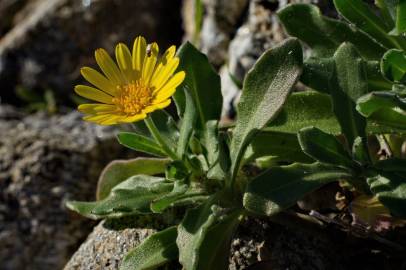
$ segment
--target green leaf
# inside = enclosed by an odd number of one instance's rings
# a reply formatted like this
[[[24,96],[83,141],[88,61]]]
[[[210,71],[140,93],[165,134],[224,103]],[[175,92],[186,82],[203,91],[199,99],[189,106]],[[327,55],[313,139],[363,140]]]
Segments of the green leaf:
[[[119,143],[126,147],[130,149],[149,154],[162,157],[165,157],[166,155],[163,151],[161,147],[161,146],[156,143],[151,139],[147,137],[140,135],[136,133],[126,132],[120,132],[117,136]]]
[[[191,95],[188,91],[185,91],[184,95],[185,95],[186,106],[182,121],[180,135],[177,148],[177,154],[179,157],[183,157],[185,155],[189,141],[192,135],[194,128],[197,116],[197,113],[195,103]]]
[[[325,163],[340,165],[348,167],[352,167],[353,165],[352,159],[341,143],[332,135],[325,133],[319,129],[314,127],[307,127],[299,131],[298,136],[299,142],[302,149],[306,154],[318,161]]]
[[[150,203],[159,197],[170,192],[173,188],[173,183],[167,181],[163,178],[144,175],[136,175],[122,182],[114,187],[105,199],[94,202],[87,202],[71,201],[67,202],[67,207],[72,210],[77,212],[82,215],[92,219],[111,218],[115,218],[130,215],[151,213],[150,208]]]
[[[330,85],[335,75],[335,64],[334,59],[330,58],[317,58],[311,57],[305,61],[303,69],[303,73],[300,79],[300,81],[309,87],[322,93],[330,93],[329,85]],[[385,90],[390,90],[392,87],[392,83],[384,78],[381,73],[380,64],[378,61],[366,61],[366,69],[368,84],[369,91],[377,90],[378,91]]]
[[[177,259],[178,255],[178,249],[176,243],[177,231],[177,227],[173,226],[166,229],[162,231],[156,233],[150,236],[142,243],[130,251],[124,258],[120,266],[120,270],[151,270],[155,269],[159,266],[164,264],[170,261]]]
[[[303,91],[305,92],[292,93],[288,98],[282,110],[278,115],[276,119],[271,122],[263,131],[264,132],[272,131],[296,134],[301,129],[308,126],[314,126],[324,131],[335,135],[340,134],[340,127],[333,112],[331,98],[329,95],[311,91]]]
[[[369,164],[371,163],[371,159],[369,153],[368,147],[366,147],[366,144],[367,142],[365,138],[357,137],[354,141],[354,143],[352,149],[352,153],[353,159],[363,165]]]
[[[171,115],[164,110],[157,110],[150,114],[149,114],[160,133],[162,137],[165,141],[172,149],[175,149],[179,138],[179,132],[177,124],[174,120]],[[132,124],[137,134],[139,134],[153,139],[149,130],[144,121],[139,121]]]
[[[388,26],[389,28],[393,28],[395,26],[395,22],[394,22],[396,15],[396,2],[399,0],[375,0],[375,5],[379,8],[380,12],[382,18]]]
[[[379,175],[374,176],[367,179],[367,182],[370,187],[371,191],[377,196],[379,201],[390,210],[392,215],[402,218],[406,218],[406,177],[404,176],[404,172],[380,172]]]
[[[292,165],[272,168],[252,180],[247,186],[243,199],[244,208],[252,212],[258,214],[271,216],[289,207],[293,206],[296,202],[307,194],[316,190],[326,184],[345,178],[351,177],[351,173],[347,170],[343,168],[320,163],[306,164],[294,163]]]
[[[406,99],[399,97],[396,93],[390,92],[373,92],[359,98],[357,102],[357,110],[364,116],[380,124],[396,128],[406,130]]]
[[[210,123],[209,121],[208,125],[204,143],[206,148],[208,163],[209,161],[209,169],[207,175],[208,178],[223,181],[227,178],[231,164],[230,157],[228,140],[229,140],[228,134],[225,132],[218,132],[217,127],[217,123]]]
[[[189,173],[189,172],[183,161],[176,160],[168,164],[165,171],[165,176],[167,180],[171,180],[174,181],[178,180],[182,180],[188,177]]]
[[[209,171],[207,175],[210,179],[224,180],[225,179],[230,167],[230,159],[229,154],[228,147],[224,133],[219,133],[218,126],[218,121],[213,120],[206,123],[206,129],[203,135],[202,140],[204,150],[203,153],[208,161]]]
[[[288,98],[282,110],[275,119],[265,128],[260,132],[278,132],[295,134],[301,129],[310,126],[316,127],[328,133],[336,135],[341,134],[340,127],[333,112],[331,97],[329,95],[311,91],[303,91],[305,92],[292,93]],[[367,134],[378,134],[399,132],[400,130],[370,122],[367,127]]]
[[[194,204],[208,197],[206,193],[202,189],[193,187],[186,184],[181,181],[176,181],[173,190],[169,193],[165,195],[154,200],[151,204],[151,210],[155,213],[161,213],[168,208],[174,206],[181,205]]]
[[[343,22],[322,16],[319,8],[313,5],[303,4],[292,4],[280,10],[278,15],[286,30],[289,34],[296,37],[305,42],[308,46],[312,48],[314,52],[317,56],[326,57],[332,56],[338,47],[344,42],[352,42],[366,59],[380,59],[385,51],[385,49],[366,34]]]
[[[314,160],[305,154],[304,154],[299,144],[296,134],[291,133],[279,132],[272,131],[266,130],[258,133],[253,139],[247,150],[245,157],[244,157],[247,161],[266,156],[275,156],[284,161],[291,162],[299,162],[310,163]]]
[[[330,93],[329,85],[334,75],[334,60],[331,58],[321,58],[311,57],[304,62],[303,68],[303,72],[301,76],[300,81],[312,89],[322,93]]]
[[[390,18],[392,22],[391,24],[393,25],[396,17],[396,7],[399,0],[377,0],[376,3],[376,4],[381,11],[382,14],[386,14],[385,17],[390,17]],[[387,19],[388,21],[388,18]]]
[[[396,13],[396,18],[395,27],[390,33],[391,35],[395,35],[398,36],[403,34],[406,30],[406,1],[402,0],[398,0],[397,2]]]
[[[406,173],[406,159],[395,158],[391,158],[389,159],[381,160],[377,161],[374,165],[374,168],[387,172],[391,172]]]
[[[406,54],[404,51],[393,49],[391,49],[385,53],[381,61],[381,70],[385,77],[390,80],[396,82],[405,83],[406,81]]]
[[[374,91],[391,90],[393,86],[393,83],[389,81],[384,77],[382,72],[381,71],[380,62],[376,61],[367,61],[366,64],[366,70],[367,74],[368,84],[369,91]]]
[[[334,56],[336,73],[334,80],[330,86],[330,92],[332,96],[333,104],[333,110],[340,124],[342,132],[346,137],[350,147],[351,147],[356,137],[365,137],[366,121],[355,109],[357,99],[368,92],[368,87],[365,62],[361,58],[355,48],[351,44],[345,43],[339,47]]]
[[[238,224],[238,218],[241,213],[241,210],[232,210],[231,212],[227,209],[222,208],[217,205],[219,194],[213,196],[205,203],[196,208],[188,210],[188,211],[178,228],[177,244],[179,249],[179,261],[182,265],[184,269],[193,270],[201,270],[226,269],[228,264],[229,247],[232,234]]]
[[[107,197],[113,187],[127,179],[132,176],[139,174],[153,175],[163,173],[165,172],[165,168],[169,161],[168,159],[144,158],[139,158],[128,160],[115,160],[108,164],[102,172],[98,181],[97,190],[96,194],[97,200],[101,200]]]
[[[231,170],[232,179],[236,176],[241,160],[248,145],[256,133],[270,122],[278,114],[301,73],[302,63],[302,51],[301,46],[297,39],[292,38],[285,41],[276,47],[269,50],[262,55],[248,74],[245,79],[242,93],[238,107],[238,115],[235,129],[233,131],[233,137],[231,142],[230,153],[232,164]]]
[[[186,42],[178,49],[178,56],[180,59],[178,70],[182,70],[186,72],[186,77],[184,81],[173,96],[178,110],[178,114],[183,117],[186,106],[186,99],[184,91],[188,91],[193,98],[195,104],[198,117],[197,126],[198,129],[203,129],[207,121],[212,120],[217,120],[221,117],[222,103],[222,98],[220,80],[219,76],[210,64],[206,56],[200,52],[190,43]]]
[[[391,48],[395,47],[400,49],[401,47],[398,39],[387,34],[390,30],[383,20],[377,16],[373,10],[365,3],[361,0],[334,0],[335,7],[341,15],[360,29],[371,36],[373,38],[387,48]]]

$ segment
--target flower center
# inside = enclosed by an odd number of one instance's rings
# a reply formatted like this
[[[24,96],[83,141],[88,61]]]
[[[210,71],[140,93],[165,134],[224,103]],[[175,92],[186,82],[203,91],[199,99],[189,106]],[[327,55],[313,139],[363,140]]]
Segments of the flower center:
[[[117,96],[112,99],[112,101],[117,107],[119,111],[125,114],[130,115],[135,115],[140,113],[145,107],[149,105],[152,97],[151,88],[147,86],[140,80],[135,81],[137,82],[133,82],[126,85],[117,86]]]

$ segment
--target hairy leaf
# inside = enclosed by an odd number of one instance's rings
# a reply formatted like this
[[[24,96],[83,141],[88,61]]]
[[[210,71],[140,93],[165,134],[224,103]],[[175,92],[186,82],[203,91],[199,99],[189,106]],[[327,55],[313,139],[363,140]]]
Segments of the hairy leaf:
[[[246,160],[252,160],[260,157],[267,156],[275,156],[282,160],[290,162],[299,162],[310,163],[314,160],[305,154],[304,154],[299,144],[296,134],[290,133],[270,131],[268,130],[259,132],[253,139],[250,145],[247,150],[245,157]]]
[[[192,135],[194,129],[195,123],[197,117],[197,113],[195,103],[190,93],[186,91],[185,90],[184,96],[185,94],[185,102],[186,100],[185,110],[182,121],[180,135],[179,140],[177,146],[177,155],[181,157],[185,155],[190,138]]]
[[[381,61],[381,68],[382,72],[385,76],[388,79],[395,82],[405,83],[406,81],[406,54],[404,51],[393,49],[391,49],[385,53]]]
[[[230,213],[217,205],[218,196],[214,195],[205,203],[194,209],[190,209],[185,216],[178,228],[177,244],[179,249],[179,260],[184,269],[193,270],[200,270],[223,269],[228,265],[229,243],[232,234],[238,222],[239,210],[235,210]]]
[[[151,270],[155,269],[159,266],[164,264],[172,260],[177,259],[178,255],[178,249],[176,243],[177,231],[177,227],[173,226],[149,236],[146,240],[126,254],[120,266],[120,270]]]
[[[328,183],[351,177],[351,173],[346,169],[339,167],[320,163],[306,164],[296,163],[288,166],[276,167],[270,169],[252,180],[247,186],[243,199],[244,208],[254,213],[271,216],[289,207],[293,206],[296,202],[307,194],[319,188]]]
[[[175,206],[177,205],[194,204],[207,198],[208,196],[206,192],[202,189],[193,187],[186,184],[181,181],[175,181],[173,190],[169,193],[165,194],[165,195],[154,200],[151,204],[151,210],[156,213],[161,213],[169,207]]]
[[[333,135],[325,133],[319,129],[312,127],[307,127],[299,131],[298,136],[299,142],[302,149],[305,153],[316,160],[321,162],[345,166],[350,168],[353,164],[352,160],[349,154],[342,145]]]
[[[115,160],[108,164],[102,172],[98,181],[96,197],[97,197],[97,200],[101,200],[107,197],[113,187],[127,179],[132,176],[139,174],[151,175],[160,174],[165,172],[165,168],[169,161],[168,159],[144,158],[139,158],[128,160]]]
[[[222,96],[221,91],[220,78],[208,61],[207,57],[196,49],[191,43],[187,42],[178,49],[178,56],[180,59],[178,70],[182,70],[186,72],[186,77],[184,81],[173,96],[178,110],[178,114],[183,117],[186,106],[186,99],[184,91],[188,91],[191,95],[195,103],[197,114],[198,115],[196,124],[198,129],[204,129],[205,123],[210,120],[217,120],[220,118],[222,106]]]
[[[333,110],[341,127],[342,132],[346,137],[350,147],[351,147],[356,137],[360,137],[365,138],[366,121],[355,109],[357,99],[368,92],[368,87],[365,62],[361,58],[355,48],[351,44],[345,43],[339,47],[334,56],[336,73],[335,79],[330,86],[330,92],[332,96],[333,104]]]
[[[144,175],[136,175],[122,182],[114,187],[105,199],[94,202],[89,202],[71,201],[67,202],[67,207],[72,210],[77,212],[82,215],[92,219],[111,218],[115,218],[130,215],[151,213],[150,204],[155,199],[168,193],[173,189],[173,183],[167,181],[163,178]]]
[[[357,102],[357,110],[364,116],[380,124],[400,129],[406,129],[406,99],[399,97],[396,93],[390,92],[373,92],[359,98]]]
[[[300,39],[312,48],[314,52],[317,56],[324,57],[332,56],[338,47],[344,42],[349,42],[355,45],[362,55],[367,59],[372,59],[379,60],[385,51],[384,47],[379,44],[363,32],[343,22],[322,16],[319,8],[313,5],[305,4],[291,4],[277,12],[279,17],[288,33]]]
[[[300,43],[295,39],[288,39],[281,44],[263,54],[246,77],[240,101],[238,105],[238,114],[236,126],[234,130],[230,150],[232,169],[231,167],[232,177],[235,177],[240,165],[240,161],[248,145],[256,133],[270,122],[274,118],[281,109],[287,98],[292,88],[295,84],[301,72],[302,62],[302,51]]]

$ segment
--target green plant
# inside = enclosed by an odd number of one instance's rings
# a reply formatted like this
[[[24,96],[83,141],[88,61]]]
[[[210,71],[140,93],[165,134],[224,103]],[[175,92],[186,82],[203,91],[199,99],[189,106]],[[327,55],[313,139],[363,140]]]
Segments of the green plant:
[[[69,202],[68,207],[90,218],[96,219],[120,217],[125,215],[161,213],[170,208],[180,206],[189,208],[181,223],[176,227],[169,228],[149,238],[146,242],[129,253],[122,264],[121,269],[149,269],[179,257],[180,263],[187,269],[214,269],[225,268],[228,262],[229,242],[242,216],[247,214],[242,203],[242,199],[248,179],[239,171],[245,161],[244,153],[256,134],[277,115],[301,73],[302,63],[302,53],[300,43],[295,39],[289,39],[282,44],[265,53],[258,61],[244,82],[243,93],[238,109],[240,116],[230,138],[229,131],[218,128],[222,105],[220,79],[208,62],[207,58],[189,43],[185,43],[179,50],[177,55],[180,59],[178,70],[184,70],[187,76],[174,97],[180,122],[178,125],[169,114],[162,110],[152,113],[148,121],[134,123],[135,132],[123,132],[117,135],[119,142],[132,149],[160,157],[159,159],[141,158],[125,162],[114,162],[106,168],[99,181],[97,198],[96,202]]]
[[[261,56],[244,80],[235,127],[228,129],[219,126],[222,102],[220,80],[205,56],[189,43],[185,43],[176,54],[180,60],[179,71],[185,71],[186,77],[173,97],[177,108],[179,123],[163,110],[152,112],[146,121],[134,123],[135,132],[123,132],[118,135],[119,142],[125,146],[160,158],[140,158],[124,162],[114,162],[107,167],[99,180],[96,202],[68,202],[69,208],[93,219],[115,218],[130,215],[148,215],[161,214],[173,207],[187,208],[186,213],[181,222],[149,237],[145,242],[128,253],[120,269],[153,269],[172,260],[178,260],[185,269],[227,269],[230,241],[242,217],[252,215],[272,216],[292,206],[307,194],[331,182],[344,181],[359,193],[369,196],[375,195],[394,217],[406,218],[406,162],[395,149],[400,144],[386,135],[391,133],[404,134],[404,100],[402,96],[403,86],[401,79],[391,81],[385,78],[389,69],[394,78],[404,78],[397,68],[387,68],[387,62],[393,63],[398,61],[396,56],[385,54],[385,50],[395,47],[400,50],[405,43],[402,36],[385,34],[392,29],[376,27],[375,16],[359,22],[369,14],[369,8],[360,1],[336,1],[336,6],[343,15],[359,28],[321,16],[317,8],[311,5],[292,5],[279,12],[279,16],[290,34],[299,38],[312,48],[313,56],[303,62],[301,43],[295,38],[290,38]],[[381,161],[371,148],[371,141],[375,136],[390,146],[393,156]],[[258,175],[250,176],[244,173],[243,166],[261,157],[264,171]],[[299,79],[314,90],[290,94]],[[389,23],[392,9],[385,1],[378,1],[380,9]],[[399,33],[403,30],[399,19],[393,22],[397,30],[390,33]],[[381,56],[384,74],[379,70]],[[280,160],[290,165],[279,166]]]
[[[369,5],[360,0],[335,0],[334,3],[337,10],[346,21],[336,20],[322,16],[316,5],[294,4],[280,10],[278,14],[288,33],[299,38],[311,48],[312,55],[304,61],[303,73],[300,80],[319,93],[314,96],[325,95],[330,98],[335,117],[346,140],[344,145],[333,136],[339,134],[336,129],[332,130],[333,124],[314,123],[311,127],[298,126],[293,132],[298,132],[298,138],[301,148],[307,155],[320,162],[338,165],[351,171],[352,177],[346,179],[361,192],[376,196],[382,204],[388,208],[394,216],[406,217],[406,182],[401,168],[406,162],[402,157],[400,149],[404,137],[406,116],[403,77],[404,52],[406,45],[404,18],[406,9],[403,1],[376,1],[375,7]],[[383,144],[389,158],[381,161],[370,148],[373,135]],[[307,107],[317,103],[316,99],[314,102],[309,101]],[[392,137],[387,134],[397,134]]]

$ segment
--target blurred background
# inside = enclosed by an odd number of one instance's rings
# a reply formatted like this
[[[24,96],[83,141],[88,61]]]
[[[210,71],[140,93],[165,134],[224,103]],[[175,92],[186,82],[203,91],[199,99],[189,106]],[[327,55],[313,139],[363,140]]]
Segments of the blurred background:
[[[91,231],[95,223],[68,212],[63,205],[67,199],[93,200],[98,176],[105,165],[113,159],[135,157],[126,151],[115,141],[114,134],[118,127],[102,127],[83,122],[75,107],[83,101],[73,93],[74,84],[83,83],[79,70],[84,65],[95,67],[94,50],[102,46],[112,53],[117,42],[124,42],[130,45],[136,36],[143,35],[150,41],[157,41],[162,50],[172,44],[179,45],[185,40],[189,40],[207,54],[211,62],[221,75],[224,100],[224,118],[232,118],[235,113],[232,105],[238,100],[239,86],[248,70],[263,52],[286,37],[274,11],[293,2],[316,3],[326,15],[335,16],[330,1],[291,0],[80,0],[0,0],[0,269],[62,269]],[[115,255],[97,251],[115,248],[99,245],[92,245],[92,253],[105,257],[98,260],[110,263],[92,267],[84,263],[86,253],[70,264],[64,269],[115,269]],[[96,233],[88,237],[102,237]],[[82,263],[90,268],[78,267]]]

